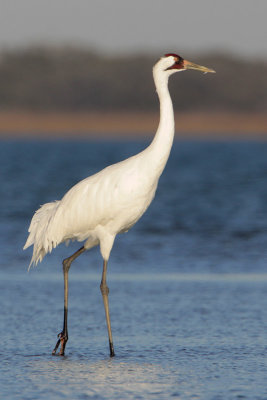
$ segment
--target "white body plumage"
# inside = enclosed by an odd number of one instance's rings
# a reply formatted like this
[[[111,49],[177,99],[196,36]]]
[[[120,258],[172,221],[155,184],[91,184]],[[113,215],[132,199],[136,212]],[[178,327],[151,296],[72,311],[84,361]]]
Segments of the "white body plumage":
[[[107,262],[116,234],[129,230],[147,209],[155,194],[159,178],[166,164],[172,145],[174,133],[174,117],[172,103],[168,89],[168,77],[176,72],[188,69],[195,69],[205,72],[216,72],[208,68],[194,64],[174,54],[167,54],[158,61],[153,69],[154,80],[160,103],[160,120],[158,129],[152,142],[144,151],[121,162],[110,166],[95,174],[83,180],[70,189],[61,200],[43,205],[35,214],[32,219],[29,230],[30,233],[24,248],[34,245],[31,263],[37,264],[49,252],[60,243],[71,240],[85,241],[84,247],[88,249],[99,244],[102,256]]]
[[[159,127],[153,141],[144,151],[121,162],[112,165],[81,181],[70,189],[60,201],[44,204],[33,216],[29,229],[30,234],[24,248],[34,245],[33,255],[31,263],[37,264],[45,255],[62,242],[70,240],[85,241],[84,247],[88,249],[99,244],[103,259],[108,260],[115,237],[118,233],[128,231],[144,213],[154,197],[159,178],[166,164],[172,144],[174,132],[174,121],[172,104],[167,86],[169,76],[177,70],[171,70],[166,73],[165,69],[174,62],[173,57],[167,57],[160,60],[154,67],[153,71],[156,87],[160,100],[161,114]]]

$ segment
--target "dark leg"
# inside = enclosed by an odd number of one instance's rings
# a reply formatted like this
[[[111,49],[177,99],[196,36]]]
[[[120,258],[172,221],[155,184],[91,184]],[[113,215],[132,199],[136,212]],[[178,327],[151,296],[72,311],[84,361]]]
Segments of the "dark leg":
[[[106,259],[105,261],[104,259],[102,278],[100,286],[101,291],[103,299],[106,317],[107,326],[108,330],[109,341],[110,353],[110,357],[111,357],[115,356],[113,344],[111,328],[109,310],[109,306],[108,299],[109,289],[106,283],[107,262]]]
[[[64,354],[66,344],[68,340],[67,318],[68,316],[68,273],[72,262],[81,254],[85,251],[85,247],[81,247],[81,248],[68,258],[64,259],[63,262],[64,285],[64,317],[63,328],[62,332],[58,334],[58,338],[59,338],[54,349],[51,355],[55,355],[60,344],[61,344],[59,355],[63,356]]]

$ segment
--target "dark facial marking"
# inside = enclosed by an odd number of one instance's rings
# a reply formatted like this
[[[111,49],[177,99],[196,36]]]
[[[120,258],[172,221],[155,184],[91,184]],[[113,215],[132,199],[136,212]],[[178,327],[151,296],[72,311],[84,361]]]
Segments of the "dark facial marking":
[[[184,67],[184,59],[180,56],[176,54],[172,53],[167,53],[169,54],[165,54],[165,57],[169,57],[170,56],[174,57],[175,61],[175,63],[171,66],[166,69],[166,70],[177,69],[183,69]]]

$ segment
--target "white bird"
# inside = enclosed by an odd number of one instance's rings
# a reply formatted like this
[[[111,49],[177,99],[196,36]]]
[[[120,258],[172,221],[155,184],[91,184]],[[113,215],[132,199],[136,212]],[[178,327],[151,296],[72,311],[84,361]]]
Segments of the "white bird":
[[[52,354],[56,354],[59,345],[61,344],[59,355],[64,355],[65,348],[68,338],[67,322],[68,310],[68,272],[72,262],[83,252],[95,246],[100,245],[100,251],[103,258],[103,267],[102,278],[100,286],[104,304],[109,339],[110,357],[115,356],[114,351],[110,320],[108,298],[109,289],[106,283],[107,264],[116,235],[127,231],[135,224],[148,208],[155,195],[159,179],[167,162],[172,145],[175,129],[173,107],[168,88],[168,78],[174,73],[188,69],[193,69],[205,72],[216,72],[211,69],[192,63],[175,54],[171,53],[161,58],[153,68],[153,76],[160,103],[160,119],[157,131],[150,145],[140,153],[125,160],[109,166],[97,173],[79,182],[68,191],[61,200],[45,204],[36,211],[32,219],[29,229],[29,236],[23,249],[33,245],[33,254],[30,265],[36,264],[43,259],[45,255],[62,242],[67,242],[71,240],[84,241],[83,246],[71,256],[63,261],[64,285],[64,317],[63,330],[58,336],[58,340]]]

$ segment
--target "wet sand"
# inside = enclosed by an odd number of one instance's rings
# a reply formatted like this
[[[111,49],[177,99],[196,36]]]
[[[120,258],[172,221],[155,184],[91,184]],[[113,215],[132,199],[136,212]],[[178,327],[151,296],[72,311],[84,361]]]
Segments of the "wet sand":
[[[159,116],[158,112],[151,112],[147,113],[137,112],[93,112],[89,113],[85,112],[39,112],[5,111],[0,113],[0,138],[101,138],[126,138],[151,137],[157,128]],[[219,112],[210,114],[206,113],[176,113],[175,117],[177,137],[185,138],[214,139],[267,139],[267,115],[263,113],[233,113]]]

